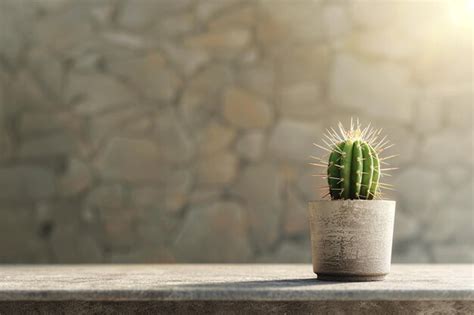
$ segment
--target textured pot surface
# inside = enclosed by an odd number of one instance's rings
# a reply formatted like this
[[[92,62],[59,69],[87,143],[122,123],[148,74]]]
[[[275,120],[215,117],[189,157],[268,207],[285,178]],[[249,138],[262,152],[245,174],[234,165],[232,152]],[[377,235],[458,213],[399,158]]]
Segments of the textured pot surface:
[[[327,200],[323,201],[313,201],[309,203],[308,208],[311,232],[313,269],[320,279],[354,281],[363,281],[382,280],[390,270],[395,207],[395,201],[377,200]]]

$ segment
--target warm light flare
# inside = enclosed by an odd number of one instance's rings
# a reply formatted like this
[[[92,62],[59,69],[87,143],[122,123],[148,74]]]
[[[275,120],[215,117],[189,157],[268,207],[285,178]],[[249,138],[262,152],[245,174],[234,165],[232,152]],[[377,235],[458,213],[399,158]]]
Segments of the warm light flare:
[[[474,0],[465,0],[463,1],[453,1],[447,2],[448,6],[449,14],[450,19],[453,24],[458,27],[464,27],[462,26],[472,27],[474,20]]]
[[[471,14],[474,13],[474,0],[470,0],[468,1],[468,5],[467,5],[469,10],[471,11]]]

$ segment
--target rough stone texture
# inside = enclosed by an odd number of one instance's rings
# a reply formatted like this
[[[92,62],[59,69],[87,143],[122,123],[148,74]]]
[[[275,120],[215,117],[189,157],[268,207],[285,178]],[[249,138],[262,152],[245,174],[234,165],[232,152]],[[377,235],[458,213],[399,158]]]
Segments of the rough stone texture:
[[[81,74],[73,75],[68,79],[65,94],[66,101],[75,104],[75,108],[78,113],[87,114],[96,113],[125,103],[133,102],[136,97],[129,90],[129,88],[114,78],[98,73],[94,73],[90,74]]]
[[[282,88],[280,98],[280,111],[283,116],[295,117],[305,119],[315,119],[322,110],[320,95],[320,88],[312,82],[310,83],[301,83]]]
[[[67,169],[63,176],[58,179],[58,188],[61,194],[65,196],[71,196],[80,193],[92,185],[92,175],[88,165],[81,161],[76,159],[72,159],[69,161]]]
[[[24,166],[18,166],[0,169],[0,198],[6,200],[44,199],[50,197],[54,194],[55,187],[54,176],[49,170],[41,168],[26,165]]]
[[[286,191],[286,202],[285,211],[283,219],[283,230],[286,235],[292,236],[299,235],[308,236],[309,226],[308,220],[307,207],[306,203],[302,202],[297,193],[297,192],[290,190]]]
[[[284,160],[308,161],[311,154],[314,153],[314,148],[313,144],[317,138],[317,135],[322,135],[322,129],[319,124],[311,122],[301,122],[291,119],[293,120],[283,120],[278,123],[273,130],[269,144],[269,150],[275,156]]]
[[[236,132],[231,128],[225,125],[218,123],[210,123],[202,132],[199,137],[198,143],[198,147],[201,154],[207,155],[212,154],[229,146],[235,137]]]
[[[250,249],[247,235],[248,225],[247,215],[244,210],[238,204],[230,202],[217,202],[212,204],[196,208],[186,217],[181,231],[176,240],[176,258],[184,262],[192,262],[192,261],[204,263],[229,262],[247,262],[250,256]],[[206,244],[206,250],[203,250],[200,244]]]
[[[443,104],[438,100],[434,99],[422,99],[417,105],[417,122],[415,125],[415,129],[419,132],[424,134],[428,134],[439,129],[442,125],[443,117]],[[454,112],[459,112],[455,110]]]
[[[240,128],[262,128],[266,127],[271,123],[272,117],[272,112],[270,106],[254,95],[252,95],[242,89],[232,88],[225,92],[224,96],[223,115],[230,123]]]
[[[144,208],[156,207],[168,212],[175,212],[179,210],[184,206],[185,206],[190,192],[193,178],[191,173],[187,170],[177,170],[172,172],[162,184],[157,186],[151,186],[139,187],[133,190],[131,195],[132,201],[137,207]]]
[[[474,298],[474,294],[471,283],[472,278],[471,265],[467,264],[439,265],[393,265],[390,273],[385,281],[379,282],[352,283],[342,282],[321,282],[316,279],[310,264],[258,264],[170,265],[163,264],[159,265],[113,265],[95,266],[65,265],[32,267],[24,266],[5,266],[0,268],[0,302],[25,301],[34,302],[57,301],[95,301],[108,302],[119,301],[210,301],[216,303],[220,301],[249,302],[288,302],[331,301],[341,303],[351,301],[377,302],[422,301],[441,302],[446,303],[458,300],[459,306],[470,306]]]
[[[416,168],[408,168],[399,172],[396,176],[394,184],[400,190],[396,192],[397,195],[404,208],[416,217],[426,219],[432,216],[436,209],[441,203],[444,198],[448,197],[448,192],[442,190],[442,180],[441,175],[426,169]],[[420,198],[420,195],[425,196],[424,198]]]
[[[250,221],[250,230],[253,243],[261,250],[272,245],[277,241],[279,234],[281,211],[282,207],[281,194],[282,184],[277,175],[277,169],[274,164],[262,163],[261,164],[253,165],[243,170],[235,189],[237,194],[243,198],[248,209]]]
[[[276,251],[258,259],[258,263],[271,263],[274,261],[280,261],[283,263],[292,263],[311,262],[311,254],[306,250],[310,246],[309,242],[293,241],[284,241],[278,248]]]
[[[395,185],[395,192],[386,191],[386,198],[397,199],[393,253],[394,262],[472,262],[469,248],[472,244],[473,108],[472,23],[462,4],[449,5],[450,1],[351,1],[275,0],[190,0],[24,1],[0,0],[0,263],[123,262],[192,262],[195,257],[178,247],[177,237],[186,237],[186,250],[193,251],[191,234],[183,229],[188,225],[199,236],[194,243],[204,261],[208,241],[221,250],[212,252],[212,261],[306,262],[310,251],[306,205],[326,193],[324,178],[311,176],[322,171],[308,165],[310,155],[325,155],[311,144],[320,140],[323,130],[341,121],[347,124],[351,116],[383,129],[395,145],[386,155],[401,153],[388,167],[401,167],[382,181]],[[225,213],[245,226],[247,232],[224,231],[225,237],[219,238],[221,212],[209,209],[214,204],[225,205]],[[234,254],[225,243],[238,244],[240,255]]]
[[[205,186],[210,185],[216,185],[216,186],[228,184],[234,180],[237,174],[238,166],[238,162],[235,156],[227,152],[223,152],[218,154],[207,157],[203,157],[201,161],[198,162],[197,167],[197,181],[201,184]]]
[[[352,55],[344,54],[336,56],[333,72],[330,77],[330,95],[333,103],[362,112],[381,119],[389,119],[404,123],[408,123],[413,116],[414,88],[410,85],[408,69],[389,63],[369,63],[358,58]]]
[[[454,131],[450,130],[445,132],[431,134],[430,137],[426,140],[421,149],[421,158],[426,159],[428,164],[435,166],[445,165],[446,161],[457,161],[456,164],[467,165],[473,160],[465,157],[466,152],[473,152],[474,147],[473,140],[473,133],[466,133],[462,131]],[[442,148],[439,155],[431,156],[431,154],[435,148]],[[462,150],[458,149],[460,145],[464,148]]]
[[[121,59],[114,63],[109,64],[109,67],[113,73],[128,81],[130,85],[135,87],[142,92],[145,97],[155,100],[169,101],[174,98],[177,91],[181,84],[181,81],[176,72],[166,64],[166,61],[160,53],[150,53],[142,58],[129,60],[125,60]]]
[[[161,159],[161,155],[153,142],[146,140],[138,140],[122,138],[114,138],[104,147],[103,154],[99,158],[97,162],[97,169],[103,178],[112,180],[135,181],[143,181],[155,179],[161,175],[156,172],[150,172],[150,169],[155,169],[160,167]]]
[[[264,151],[265,135],[260,132],[248,132],[241,137],[238,141],[236,145],[236,150],[241,157],[247,160],[256,161],[261,158]]]
[[[394,243],[397,244],[397,243],[413,239],[420,231],[420,223],[413,214],[408,214],[398,205],[395,216],[394,239]]]

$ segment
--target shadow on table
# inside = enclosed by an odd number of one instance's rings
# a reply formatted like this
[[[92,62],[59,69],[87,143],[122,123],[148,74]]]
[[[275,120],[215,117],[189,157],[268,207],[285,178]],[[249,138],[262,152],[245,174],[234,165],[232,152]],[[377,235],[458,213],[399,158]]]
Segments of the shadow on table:
[[[316,278],[304,278],[300,279],[296,278],[294,279],[263,280],[241,281],[210,282],[206,283],[186,284],[180,285],[181,288],[225,288],[242,289],[244,288],[261,289],[294,288],[296,287],[315,286],[333,284],[338,282],[316,280]]]

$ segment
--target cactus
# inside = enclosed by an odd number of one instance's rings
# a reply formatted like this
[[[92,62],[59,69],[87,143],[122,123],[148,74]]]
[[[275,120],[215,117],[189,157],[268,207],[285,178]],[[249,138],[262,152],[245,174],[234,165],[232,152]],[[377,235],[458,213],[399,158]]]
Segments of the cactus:
[[[362,129],[358,119],[355,126],[351,118],[351,125],[348,131],[339,123],[339,133],[332,128],[328,130],[323,141],[326,146],[315,144],[318,147],[328,152],[328,159],[327,164],[313,163],[310,164],[320,167],[327,167],[327,173],[316,175],[327,178],[329,192],[325,195],[329,195],[333,199],[365,199],[369,200],[382,197],[381,189],[387,189],[391,190],[391,185],[380,182],[380,178],[387,174],[383,172],[397,168],[381,168],[381,164],[389,164],[384,161],[396,156],[396,155],[380,158],[379,154],[393,145],[384,137],[379,140],[382,129],[377,130],[370,127],[370,123],[366,128]],[[313,157],[317,160],[324,163],[323,159]]]

